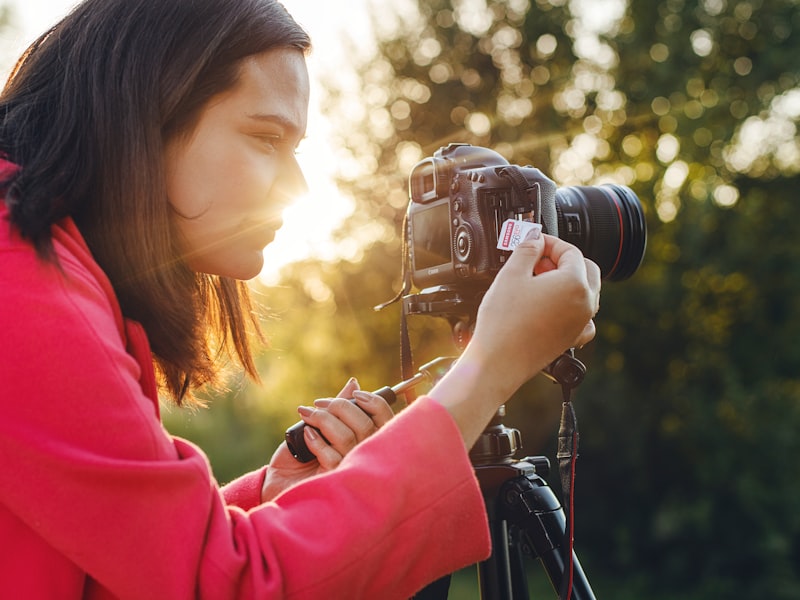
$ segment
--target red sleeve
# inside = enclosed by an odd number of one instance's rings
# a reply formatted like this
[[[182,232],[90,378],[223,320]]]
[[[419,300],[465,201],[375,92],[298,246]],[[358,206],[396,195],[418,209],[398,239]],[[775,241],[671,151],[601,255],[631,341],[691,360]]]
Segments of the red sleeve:
[[[162,428],[153,405],[140,391],[138,365],[126,352],[106,296],[88,274],[65,261],[66,277],[35,260],[32,254],[0,247],[0,382],[0,498],[0,520],[10,513],[70,567],[79,569],[119,598],[314,598],[401,598],[410,596],[430,580],[485,557],[490,551],[483,502],[458,431],[446,410],[431,399],[421,399],[348,456],[341,468],[295,487],[271,502],[246,511],[225,501],[227,497],[249,508],[255,479],[249,479],[222,493],[215,483],[205,456],[192,444],[170,437]],[[26,544],[9,539],[31,574],[55,569],[25,560]],[[6,592],[25,578],[4,571],[0,560],[0,576]]]
[[[239,507],[247,511],[261,503],[261,493],[265,478],[267,467],[262,468],[244,475],[225,485],[221,489],[226,504]]]

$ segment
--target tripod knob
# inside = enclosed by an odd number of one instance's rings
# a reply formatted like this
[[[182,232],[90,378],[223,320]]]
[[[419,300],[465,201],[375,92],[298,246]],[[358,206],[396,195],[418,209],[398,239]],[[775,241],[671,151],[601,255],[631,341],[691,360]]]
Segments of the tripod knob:
[[[480,464],[490,462],[498,462],[512,457],[521,446],[521,436],[519,431],[515,429],[506,427],[501,424],[490,427],[483,432],[478,440],[471,450],[470,455],[473,464]]]
[[[542,372],[555,382],[565,387],[570,389],[578,387],[582,382],[586,374],[586,366],[578,359],[574,355],[570,350],[562,354],[547,367]]]

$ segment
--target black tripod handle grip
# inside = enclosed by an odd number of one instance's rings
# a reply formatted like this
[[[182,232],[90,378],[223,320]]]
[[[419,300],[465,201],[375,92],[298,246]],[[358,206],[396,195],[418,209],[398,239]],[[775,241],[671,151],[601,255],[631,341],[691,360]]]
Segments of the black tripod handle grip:
[[[304,436],[304,431],[307,425],[302,421],[299,422],[288,428],[285,434],[285,440],[288,448],[294,457],[301,463],[307,463],[317,458],[308,448]],[[376,391],[372,392],[384,398],[390,405],[394,403],[397,398],[395,390],[390,387],[386,386]],[[321,435],[318,429],[313,428]],[[351,398],[350,402],[355,403]]]

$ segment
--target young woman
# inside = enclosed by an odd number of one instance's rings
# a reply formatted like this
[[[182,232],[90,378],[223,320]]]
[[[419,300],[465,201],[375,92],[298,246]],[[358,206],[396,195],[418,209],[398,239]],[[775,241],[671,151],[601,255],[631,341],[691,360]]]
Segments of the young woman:
[[[318,460],[302,466],[281,445],[268,466],[219,489],[200,449],[163,431],[158,416],[158,392],[179,402],[191,400],[192,390],[214,380],[218,355],[230,350],[249,374],[254,371],[247,340],[251,312],[243,281],[258,274],[264,249],[280,225],[280,209],[305,186],[292,152],[305,131],[309,83],[304,60],[310,40],[274,0],[87,0],[32,45],[17,65],[0,99],[0,386],[0,554],[0,596],[11,598],[214,598],[405,598],[440,576],[488,556],[490,548],[483,502],[466,453],[497,409],[523,383],[567,347],[591,340],[599,293],[599,270],[573,247],[549,235],[529,240],[517,249],[484,298],[473,339],[454,368],[436,387],[394,418],[383,400],[348,383],[338,396],[298,410],[323,435],[306,428],[306,441]]]

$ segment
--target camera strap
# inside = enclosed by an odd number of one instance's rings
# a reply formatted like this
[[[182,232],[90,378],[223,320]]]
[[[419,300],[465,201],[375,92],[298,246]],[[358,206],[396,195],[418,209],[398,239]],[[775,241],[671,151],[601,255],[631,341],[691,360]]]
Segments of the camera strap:
[[[571,401],[572,391],[582,383],[586,373],[586,367],[574,354],[574,349],[569,349],[554,361],[542,372],[561,387],[563,399],[562,412],[558,435],[558,449],[557,454],[562,492],[562,503],[566,519],[563,543],[563,563],[565,567],[560,596],[562,600],[568,600],[572,594],[574,566],[574,488],[579,437],[575,412]]]
[[[404,302],[401,312],[401,338],[400,342],[401,362],[401,376],[403,380],[408,379],[413,376],[414,370],[413,359],[407,320],[408,317],[405,303]],[[416,398],[416,394],[412,388],[405,392],[405,399],[407,404],[413,402]]]
[[[538,192],[538,183],[531,184],[522,172],[520,168],[514,165],[510,165],[499,168],[497,174],[508,179],[517,194],[517,203],[521,206],[526,206],[533,204],[530,208],[534,210],[537,215],[541,215],[541,199]],[[532,190],[537,190],[535,201],[529,197],[529,193],[533,193]]]
[[[373,310],[379,311],[403,299],[412,289],[411,270],[409,266],[410,257],[408,250],[409,243],[408,236],[408,213],[405,214],[403,224],[403,232],[401,250],[401,254],[404,258],[402,265],[402,285],[400,291],[390,300],[374,307]],[[405,381],[411,378],[415,373],[407,319],[408,315],[406,302],[401,302],[400,341],[401,380]],[[404,392],[406,403],[411,403],[416,397],[415,391],[411,388]]]
[[[536,221],[542,225],[546,234],[557,235],[558,229],[557,209],[555,203],[555,188],[544,186],[538,181],[531,183],[519,166],[509,165],[498,169],[497,174],[502,177],[508,179],[515,192],[512,206],[507,207],[519,213],[532,211],[535,215]]]
[[[574,545],[574,487],[578,450],[579,436],[574,408],[570,400],[572,388],[566,384],[562,384],[563,399],[561,423],[558,438],[558,450],[557,454],[562,491],[562,500],[566,517],[563,549],[564,555],[565,575],[562,581],[561,596],[562,600],[568,600],[571,596],[573,583],[574,567],[573,555]]]

